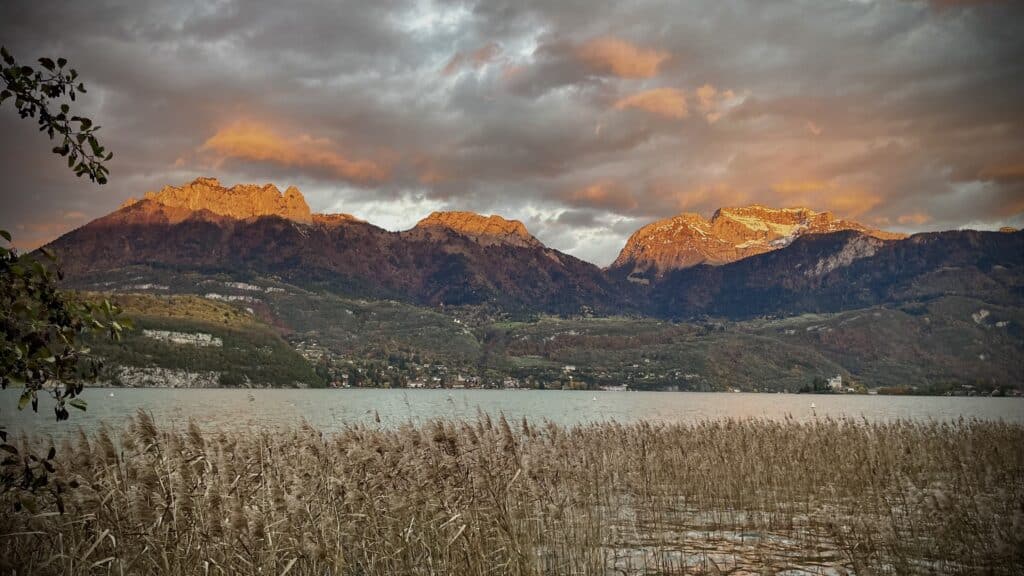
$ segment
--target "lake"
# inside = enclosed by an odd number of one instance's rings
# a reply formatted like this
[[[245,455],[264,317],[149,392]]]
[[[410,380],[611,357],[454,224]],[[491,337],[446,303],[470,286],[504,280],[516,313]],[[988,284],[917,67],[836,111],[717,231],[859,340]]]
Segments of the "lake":
[[[0,423],[10,431],[59,436],[76,431],[79,425],[89,431],[104,421],[117,428],[139,408],[151,412],[158,423],[184,425],[192,417],[204,427],[273,427],[293,425],[304,420],[326,433],[352,423],[376,424],[377,417],[385,427],[439,418],[472,419],[480,411],[518,421],[524,417],[535,423],[549,420],[563,425],[600,421],[629,421],[678,422],[725,418],[763,418],[777,420],[791,417],[797,421],[846,417],[874,421],[900,419],[932,420],[977,419],[1024,423],[1024,398],[990,398],[668,392],[630,392],[580,391],[345,389],[341,390],[243,389],[141,389],[91,388],[82,396],[88,403],[87,413],[73,409],[70,422],[56,423],[49,399],[41,398],[39,414],[16,410],[20,390],[10,389],[0,393]]]

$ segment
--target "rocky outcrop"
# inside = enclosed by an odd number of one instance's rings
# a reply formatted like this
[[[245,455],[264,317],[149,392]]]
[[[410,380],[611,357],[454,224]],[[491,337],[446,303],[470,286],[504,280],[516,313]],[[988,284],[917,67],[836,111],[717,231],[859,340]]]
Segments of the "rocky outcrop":
[[[854,236],[838,251],[823,257],[812,267],[808,268],[805,272],[806,276],[814,278],[823,276],[835,270],[849,265],[857,259],[874,256],[884,243],[882,240],[868,236]]]
[[[709,221],[698,214],[686,213],[645,226],[632,235],[611,268],[638,282],[659,277],[670,271],[702,264],[721,265],[788,246],[798,236],[852,230],[883,240],[904,238],[903,235],[877,230],[852,221],[839,219],[829,212],[818,212],[805,208],[776,209],[756,205],[747,207],[719,209]]]
[[[415,228],[420,230],[441,229],[447,229],[467,237],[482,245],[505,245],[521,247],[542,247],[541,243],[528,232],[524,224],[517,220],[508,220],[496,215],[484,216],[472,212],[451,211],[447,212],[434,212],[419,222]]]
[[[313,222],[313,216],[301,192],[292,185],[283,194],[273,184],[257,185],[240,184],[229,188],[223,187],[217,179],[200,177],[182,187],[166,186],[158,192],[149,192],[140,200],[130,199],[120,207],[125,208],[143,201],[148,201],[152,204],[195,212],[206,210],[217,215],[238,219],[246,219],[264,216],[277,216],[290,220],[305,223]]]

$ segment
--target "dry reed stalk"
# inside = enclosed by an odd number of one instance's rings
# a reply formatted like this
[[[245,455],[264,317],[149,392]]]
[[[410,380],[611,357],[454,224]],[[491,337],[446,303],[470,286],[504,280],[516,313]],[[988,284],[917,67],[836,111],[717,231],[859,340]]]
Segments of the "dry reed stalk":
[[[306,425],[279,431],[241,429],[210,432],[191,422],[184,431],[163,428],[140,412],[119,435],[104,428],[66,443],[58,455],[58,474],[79,486],[68,495],[66,515],[13,512],[18,493],[0,494],[0,572],[24,574],[397,574],[714,574],[738,570],[759,573],[798,568],[811,572],[890,574],[916,573],[1011,574],[1024,572],[1024,426],[978,421],[873,423],[825,419],[810,423],[724,420],[685,424],[516,425],[482,414],[473,422],[438,421],[389,429],[354,425],[328,437]]]

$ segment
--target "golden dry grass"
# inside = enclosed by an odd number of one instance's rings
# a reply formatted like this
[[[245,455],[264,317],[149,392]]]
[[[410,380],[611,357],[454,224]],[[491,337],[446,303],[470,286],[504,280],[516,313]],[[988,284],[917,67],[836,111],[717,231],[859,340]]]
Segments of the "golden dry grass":
[[[456,574],[678,574],[773,573],[789,569],[832,574],[980,573],[1012,574],[1024,571],[1024,427],[990,422],[922,423],[719,421],[673,425],[603,423],[571,427],[508,422],[482,415],[472,422],[439,421],[394,429],[355,426],[328,437],[306,426],[284,431],[205,431],[193,424],[186,430],[162,429],[141,412],[120,435],[104,429],[58,449],[58,474],[80,485],[68,495],[66,514],[13,512],[14,492],[2,495],[0,523],[0,569],[5,574],[307,574],[311,575]]]

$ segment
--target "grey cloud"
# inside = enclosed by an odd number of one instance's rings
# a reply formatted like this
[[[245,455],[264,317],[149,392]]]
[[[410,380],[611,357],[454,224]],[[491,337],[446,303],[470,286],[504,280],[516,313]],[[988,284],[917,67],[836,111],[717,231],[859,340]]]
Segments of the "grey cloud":
[[[522,219],[543,242],[604,264],[610,261],[631,231],[644,223],[684,211],[711,212],[722,204],[803,202],[892,228],[916,230],[1021,222],[1024,136],[1024,6],[1011,2],[917,1],[895,2],[670,2],[657,0],[597,7],[588,0],[549,2],[540,0],[416,1],[151,2],[12,2],[0,24],[0,40],[26,62],[43,55],[67,55],[91,89],[81,108],[104,126],[100,134],[115,153],[111,184],[100,189],[61,171],[60,163],[31,126],[0,110],[0,168],[8,175],[0,224],[36,244],[111,210],[127,196],[208,174],[227,182],[250,181],[300,185],[318,210],[342,210],[400,227],[437,208],[470,209]],[[320,142],[348,158],[378,160],[388,166],[386,179],[355,183],[324,170],[251,158],[212,158],[199,148],[224,125],[242,118]],[[573,47],[597,37],[612,37],[670,55],[650,77],[619,78],[579,62]],[[691,114],[672,120],[638,110],[616,110],[613,103],[636,92],[667,87],[686,94]],[[697,90],[705,84],[743,96],[742,103],[711,124],[698,110]]]

